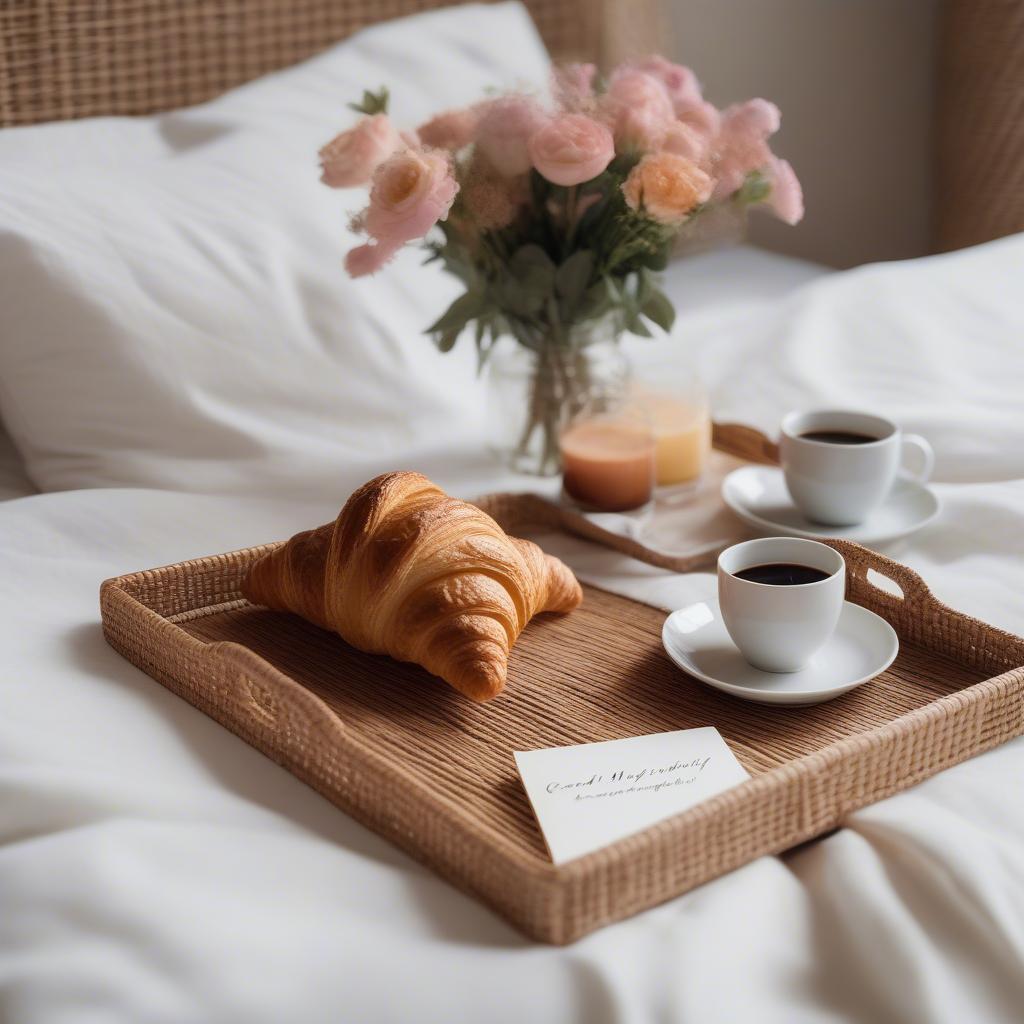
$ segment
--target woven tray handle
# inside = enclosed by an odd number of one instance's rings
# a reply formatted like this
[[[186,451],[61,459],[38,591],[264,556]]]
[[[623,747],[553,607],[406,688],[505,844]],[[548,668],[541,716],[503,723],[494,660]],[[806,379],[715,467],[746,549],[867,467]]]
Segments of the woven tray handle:
[[[258,739],[262,748],[273,750],[283,737],[301,736],[306,749],[327,749],[322,744],[333,743],[342,723],[320,698],[275,668],[249,648],[231,641],[216,641],[203,648],[209,674],[217,678],[217,685],[210,692],[214,715],[234,728],[241,722],[245,731],[240,733],[246,740]]]
[[[847,597],[856,603],[878,609],[885,609],[893,613],[901,611],[919,617],[938,610],[942,607],[920,575],[913,570],[855,542],[840,540],[825,540],[844,557],[847,569]],[[872,580],[871,573],[882,578],[877,583]]]

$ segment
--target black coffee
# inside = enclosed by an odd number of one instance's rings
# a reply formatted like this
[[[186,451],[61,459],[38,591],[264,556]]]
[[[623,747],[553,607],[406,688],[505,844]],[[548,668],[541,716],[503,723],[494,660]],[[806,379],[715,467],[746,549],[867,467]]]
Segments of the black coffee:
[[[856,445],[875,442],[880,439],[873,436],[855,432],[822,430],[806,432],[799,435],[802,439],[830,444],[843,445]]]
[[[831,574],[809,566],[790,563],[772,563],[750,567],[734,573],[737,578],[761,584],[777,586],[787,586],[802,585],[819,582],[828,578]]]

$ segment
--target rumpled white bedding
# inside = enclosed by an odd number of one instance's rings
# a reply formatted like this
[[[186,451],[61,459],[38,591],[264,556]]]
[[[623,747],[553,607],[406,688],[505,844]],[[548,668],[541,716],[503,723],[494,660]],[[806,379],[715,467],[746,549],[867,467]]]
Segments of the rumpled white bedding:
[[[298,501],[278,492],[262,499],[101,488],[27,497],[0,503],[0,1019],[19,1022],[448,1022],[914,1022],[1011,1022],[1024,1017],[1024,741],[1016,741],[850,817],[843,830],[780,858],[763,858],[688,895],[559,950],[529,943],[496,917],[352,821],[275,765],[125,662],[103,643],[98,624],[97,585],[114,574],[281,537],[332,517],[353,480],[343,467]],[[1020,299],[1024,235],[963,253],[821,277],[778,297],[691,304],[678,335],[698,350],[719,416],[771,427],[788,406],[834,401],[876,407],[934,440],[944,512],[938,523],[888,551],[921,571],[942,600],[1009,629],[1024,633],[1024,311]],[[583,576],[662,605],[680,604],[709,585],[708,576],[674,577],[564,538],[547,539]],[[468,441],[464,452],[438,452],[420,467],[465,496],[509,484]],[[698,298],[702,263],[670,284],[676,296]],[[718,254],[722,276],[751,255]],[[399,453],[378,451],[378,468],[389,468]]]

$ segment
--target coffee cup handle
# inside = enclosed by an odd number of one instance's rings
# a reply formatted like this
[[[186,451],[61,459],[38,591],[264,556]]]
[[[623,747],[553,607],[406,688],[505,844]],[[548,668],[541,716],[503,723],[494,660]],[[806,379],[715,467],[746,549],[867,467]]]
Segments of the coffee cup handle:
[[[930,444],[923,436],[916,434],[904,434],[902,438],[902,454],[904,462],[908,449],[916,450],[919,467],[915,470],[908,469],[904,463],[902,471],[906,475],[920,483],[926,483],[931,477],[935,461],[934,452]]]

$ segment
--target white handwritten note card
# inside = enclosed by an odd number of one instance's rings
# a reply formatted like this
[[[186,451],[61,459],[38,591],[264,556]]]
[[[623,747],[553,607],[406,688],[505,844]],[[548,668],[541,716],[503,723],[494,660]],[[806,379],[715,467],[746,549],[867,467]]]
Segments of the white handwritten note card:
[[[715,727],[705,727],[602,742],[513,753],[516,763],[554,863],[558,865],[603,847],[683,811],[749,778]]]

